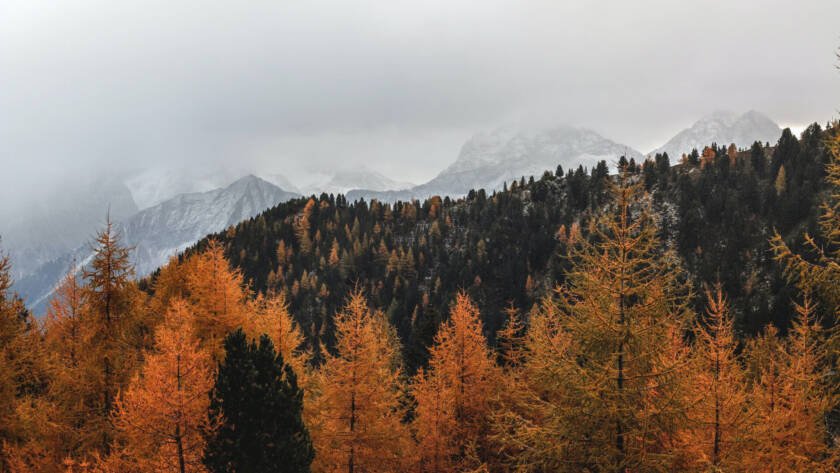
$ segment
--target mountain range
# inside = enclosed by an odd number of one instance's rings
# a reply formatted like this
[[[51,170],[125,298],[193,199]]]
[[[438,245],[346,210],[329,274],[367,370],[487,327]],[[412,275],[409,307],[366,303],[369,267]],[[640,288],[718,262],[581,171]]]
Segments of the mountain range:
[[[123,243],[133,248],[131,255],[137,276],[147,275],[162,265],[172,256],[183,250],[205,235],[219,231],[253,216],[277,204],[299,196],[295,193],[288,192],[256,176],[249,175],[234,182],[226,187],[205,192],[182,194],[140,211],[123,221],[115,221],[115,230],[122,238]],[[91,257],[91,250],[88,244],[83,244],[55,259],[48,262],[16,283],[15,287],[37,313],[52,291],[58,281],[73,267],[83,267]]]
[[[498,190],[511,180],[555,171],[559,164],[566,169],[582,166],[590,168],[602,159],[613,166],[621,155],[641,161],[644,155],[629,146],[612,141],[589,129],[562,126],[541,130],[522,130],[503,128],[476,134],[464,143],[455,161],[431,180],[419,185],[396,181],[365,167],[335,172],[315,185],[297,186],[283,175],[267,173],[242,177],[232,183],[233,171],[202,171],[149,168],[125,178],[95,181],[88,192],[76,191],[49,199],[24,221],[7,220],[9,229],[2,229],[5,247],[9,249],[15,264],[16,290],[26,297],[31,307],[41,307],[60,277],[68,271],[74,261],[83,265],[89,256],[88,240],[109,214],[128,245],[135,247],[133,255],[138,275],[148,274],[167,260],[208,233],[216,232],[280,203],[303,194],[344,193],[351,202],[360,198],[387,201],[420,199],[435,195],[463,196],[472,189]],[[774,141],[779,134],[779,126],[762,114],[752,111],[740,115],[720,111],[700,119],[650,154],[667,151],[672,158],[714,142],[721,144],[735,143],[741,147],[749,146],[753,141]]]
[[[499,190],[505,182],[534,175],[538,177],[547,170],[554,172],[559,164],[567,168],[580,166],[591,167],[601,160],[606,160],[610,163],[616,162],[621,155],[641,160],[642,154],[628,146],[611,141],[591,130],[569,127],[558,127],[546,130],[530,131],[499,129],[489,133],[479,133],[467,141],[462,147],[456,161],[428,182],[411,188],[398,191],[379,192],[369,189],[359,189],[347,193],[348,200],[376,198],[385,201],[408,200],[414,198],[420,199],[434,195],[463,196],[472,189]]]

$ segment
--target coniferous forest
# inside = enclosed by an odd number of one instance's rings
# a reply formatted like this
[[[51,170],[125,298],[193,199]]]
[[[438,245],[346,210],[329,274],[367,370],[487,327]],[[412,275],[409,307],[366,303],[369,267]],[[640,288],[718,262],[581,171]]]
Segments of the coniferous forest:
[[[109,222],[93,240],[94,258],[79,273],[71,271],[54,293],[45,318],[37,320],[11,290],[11,260],[0,259],[0,472],[675,472],[831,472],[840,470],[840,380],[838,374],[840,295],[840,126],[812,124],[798,137],[786,129],[775,143],[756,143],[746,150],[718,143],[676,158],[660,153],[642,162],[621,158],[614,174],[604,161],[593,168],[558,169],[510,182],[500,192],[471,191],[465,198],[386,203],[325,194],[289,201],[201,241],[147,278],[136,279],[127,248]]]

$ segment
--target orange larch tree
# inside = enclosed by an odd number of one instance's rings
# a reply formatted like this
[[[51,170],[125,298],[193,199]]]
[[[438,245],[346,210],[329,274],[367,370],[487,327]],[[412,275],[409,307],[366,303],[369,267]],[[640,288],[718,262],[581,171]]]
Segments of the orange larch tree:
[[[289,305],[283,292],[266,296],[260,294],[248,304],[248,331],[251,338],[258,339],[260,335],[265,334],[270,337],[278,353],[282,355],[284,361],[292,367],[298,379],[298,383],[304,387],[306,381],[310,356],[304,349],[304,337],[299,327],[289,312]]]
[[[37,397],[46,381],[48,372],[44,362],[45,355],[42,351],[41,338],[37,323],[26,310],[22,300],[12,292],[11,262],[8,256],[0,251],[0,472],[17,462],[18,456],[43,455],[43,451],[37,443],[39,435],[46,427]]]
[[[546,302],[529,330],[527,371],[534,378],[525,397],[528,402],[512,412],[506,422],[520,452],[512,452],[517,467],[553,471],[610,471],[667,469],[673,461],[672,440],[684,419],[684,382],[688,358],[682,330],[689,317],[689,291],[679,277],[681,273],[675,256],[662,250],[649,198],[629,174],[620,174],[617,183],[611,183],[613,201],[606,211],[590,223],[588,237],[579,239],[570,249],[571,264],[566,284],[557,288],[557,297]]]
[[[766,471],[775,473],[809,471],[837,471],[831,469],[831,458],[825,425],[825,416],[831,404],[830,392],[833,387],[827,384],[829,378],[824,359],[826,355],[823,330],[815,320],[811,301],[807,297],[802,305],[796,304],[796,318],[787,339],[780,338],[776,328],[770,325],[749,347],[751,370],[754,376],[752,398],[756,411],[755,444],[744,457],[747,462],[748,471]]]
[[[48,306],[44,329],[46,343],[53,347],[52,356],[56,359],[58,371],[72,371],[79,366],[83,342],[85,337],[82,312],[84,305],[84,301],[82,288],[77,278],[75,269],[72,269],[57,287]]]
[[[313,245],[310,233],[310,220],[315,207],[315,203],[314,199],[310,198],[305,205],[300,214],[296,216],[294,228],[301,254],[306,255],[310,253]]]
[[[753,441],[751,437],[752,421],[745,369],[737,352],[738,344],[735,335],[733,321],[720,285],[713,290],[707,290],[707,316],[705,321],[697,323],[694,331],[695,337],[688,381],[688,420],[678,437],[677,443],[681,453],[678,468],[700,471],[747,471],[744,453]]]
[[[137,356],[144,343],[142,326],[143,308],[143,297],[134,280],[134,268],[129,258],[130,248],[121,245],[119,236],[109,219],[104,228],[95,238],[93,247],[94,255],[87,269],[82,272],[85,282],[82,293],[85,302],[84,309],[88,337],[86,354],[89,372],[87,388],[79,392],[80,400],[90,409],[84,421],[85,426],[81,430],[84,437],[81,442],[82,450],[108,455],[113,437],[113,426],[109,420],[117,391],[127,383],[137,364]]]
[[[355,291],[343,311],[336,315],[336,353],[327,355],[315,382],[317,393],[313,400],[313,417],[310,427],[316,452],[313,470],[320,472],[401,472],[412,463],[412,445],[408,429],[400,422],[404,414],[400,397],[401,393],[400,369],[394,367],[394,360],[399,351],[391,336],[383,331],[382,318],[371,312],[361,291]]]
[[[97,377],[99,373],[88,354],[88,345],[92,337],[91,330],[95,328],[87,316],[83,287],[79,284],[75,269],[71,269],[56,289],[48,307],[44,329],[44,343],[50,375],[50,382],[45,395],[46,400],[53,409],[43,409],[50,415],[53,426],[41,439],[43,446],[50,450],[52,455],[58,455],[51,460],[81,453],[77,448],[80,437],[79,426],[85,425],[86,417],[90,415],[89,407],[79,399],[79,393],[88,392],[91,384],[91,379]]]
[[[113,471],[162,472],[203,472],[202,458],[205,444],[204,436],[210,429],[208,422],[209,393],[213,383],[212,361],[209,353],[201,347],[192,327],[192,316],[186,303],[179,299],[173,299],[162,324],[156,329],[154,350],[146,354],[143,370],[135,376],[116,404],[113,420],[119,434],[120,446],[104,464]]]
[[[413,391],[417,406],[414,426],[420,447],[419,451],[420,459],[424,471],[451,471],[469,466],[464,464],[468,450],[473,449],[481,457],[489,457],[486,436],[489,430],[492,401],[500,386],[501,372],[483,334],[481,321],[478,309],[463,291],[457,295],[448,320],[441,326],[430,349],[429,369],[416,375],[413,384]]]
[[[181,261],[176,257],[171,257],[167,263],[161,267],[159,272],[154,279],[152,288],[153,292],[152,296],[149,301],[150,314],[162,316],[166,311],[169,306],[170,299],[176,298],[187,299],[189,291],[188,286],[187,275],[192,272],[189,268],[196,263],[197,258],[187,258]]]
[[[428,376],[421,367],[416,375],[415,382],[411,387],[414,398],[418,400],[414,411],[415,419],[413,427],[417,438],[417,448],[419,460],[419,471],[431,473],[451,471],[457,457],[461,453],[458,444],[451,441],[451,437],[458,427],[455,415],[454,399],[443,385],[443,378],[435,376]]]
[[[237,269],[232,269],[224,254],[224,247],[213,239],[201,254],[193,256],[195,260],[189,264],[186,278],[189,295],[188,299],[195,317],[197,337],[208,347],[218,362],[222,354],[222,342],[228,333],[245,324],[244,312],[247,296],[241,272]]]
[[[508,367],[502,399],[503,406],[493,415],[493,439],[507,459],[509,469],[528,471],[553,471],[566,469],[567,450],[570,446],[567,421],[568,414],[567,399],[570,394],[566,381],[570,376],[579,376],[576,366],[566,361],[571,344],[570,335],[562,329],[560,322],[561,312],[555,300],[547,295],[531,311],[527,330],[516,358],[520,362]]]

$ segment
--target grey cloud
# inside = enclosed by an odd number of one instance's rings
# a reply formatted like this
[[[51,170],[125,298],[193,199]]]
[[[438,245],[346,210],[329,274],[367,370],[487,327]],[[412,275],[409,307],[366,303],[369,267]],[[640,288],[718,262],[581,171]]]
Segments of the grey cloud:
[[[714,1],[572,2],[540,1],[326,2],[146,1],[142,2],[5,0],[0,6],[0,207],[19,206],[34,192],[80,175],[118,173],[154,164],[177,162],[182,166],[265,168],[299,181],[325,168],[366,164],[396,179],[422,182],[454,160],[460,144],[474,132],[511,122],[545,125],[564,123],[591,127],[608,137],[643,150],[652,149],[702,115],[717,109],[762,110],[781,123],[796,124],[832,118],[840,102],[840,77],[835,69],[834,51],[840,42],[840,3],[833,1]]]

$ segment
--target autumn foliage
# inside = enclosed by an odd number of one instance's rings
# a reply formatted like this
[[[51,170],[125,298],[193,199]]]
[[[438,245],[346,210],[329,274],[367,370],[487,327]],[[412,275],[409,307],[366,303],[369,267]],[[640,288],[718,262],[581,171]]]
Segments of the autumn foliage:
[[[177,299],[172,302],[163,322],[156,330],[154,348],[146,354],[144,367],[133,379],[116,404],[113,415],[113,422],[118,432],[118,451],[110,457],[106,465],[112,471],[164,472],[204,471],[202,464],[206,434],[214,430],[207,417],[209,401],[208,393],[213,383],[213,371],[210,355],[200,348],[194,333],[192,315],[185,302]]]
[[[464,464],[478,459],[466,454],[471,450],[477,450],[476,455],[486,454],[487,447],[485,437],[488,433],[492,402],[501,384],[501,372],[495,363],[493,354],[488,347],[483,331],[478,309],[465,293],[458,293],[448,320],[441,325],[431,350],[428,370],[419,372],[413,384],[413,391],[417,404],[414,425],[418,442],[421,466],[424,471],[441,472],[480,466]]]
[[[356,286],[340,311],[303,319],[287,303],[300,290],[313,297],[325,297],[346,281],[322,279],[322,270],[347,268],[362,254],[358,221],[341,229],[354,244],[324,238],[309,220],[326,209],[310,198],[288,225],[289,242],[275,242],[277,266],[271,290],[256,293],[228,257],[229,248],[214,240],[177,258],[141,284],[134,280],[129,251],[109,224],[96,238],[91,262],[81,271],[72,270],[56,290],[43,321],[35,320],[11,291],[10,260],[0,257],[0,472],[176,472],[233,471],[400,472],[561,471],[708,471],[751,472],[838,471],[838,446],[829,421],[837,410],[837,190],[825,206],[820,237],[805,238],[812,251],[803,256],[790,249],[778,235],[773,240],[774,253],[799,294],[790,326],[769,325],[756,337],[739,332],[721,284],[706,290],[704,312],[691,310],[695,295],[679,259],[661,239],[654,204],[637,175],[623,173],[604,188],[613,195],[601,212],[557,232],[565,250],[565,280],[530,309],[509,308],[505,326],[489,324],[481,302],[490,296],[477,276],[451,300],[448,313],[431,309],[424,293],[408,326],[391,324],[398,309],[374,310],[382,286]],[[367,240],[396,282],[416,278],[420,253]],[[405,368],[403,334],[425,336],[422,366],[416,370]],[[311,254],[324,262],[298,279],[285,279],[295,251]],[[546,278],[523,274],[519,282],[532,292],[547,285]],[[437,226],[452,225],[438,199],[432,203]],[[838,187],[840,170],[836,157],[828,173]],[[441,279],[429,277],[424,290],[440,291]],[[478,258],[492,258],[481,240],[475,245]],[[405,206],[403,218],[413,219],[414,206]]]
[[[311,427],[317,455],[313,467],[315,471],[325,472],[358,471],[400,472],[412,464],[412,446],[407,427],[402,422],[400,369],[397,363],[398,348],[389,334],[381,314],[370,310],[361,292],[354,292],[342,313],[336,315],[337,343],[335,353],[328,355],[315,381],[317,393],[313,402],[314,417]]]

